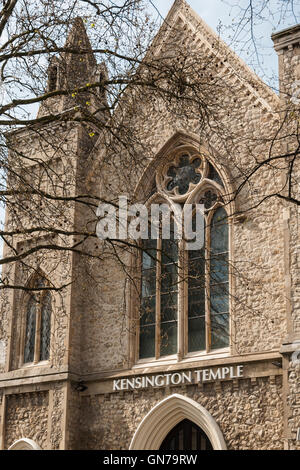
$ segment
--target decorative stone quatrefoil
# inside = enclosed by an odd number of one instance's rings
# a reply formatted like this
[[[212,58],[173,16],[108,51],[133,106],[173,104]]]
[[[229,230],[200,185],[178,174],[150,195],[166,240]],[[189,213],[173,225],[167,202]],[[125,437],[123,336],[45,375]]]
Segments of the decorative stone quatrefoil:
[[[172,179],[167,183],[166,187],[169,192],[176,192],[176,188],[178,188],[177,190],[180,195],[184,195],[188,192],[190,184],[191,183],[196,185],[200,182],[202,175],[195,170],[201,166],[201,159],[197,158],[190,162],[190,157],[187,155],[182,155],[179,160],[178,166],[171,166],[168,171],[167,176]]]
[[[213,207],[216,202],[218,198],[217,194],[210,190],[209,190],[207,191],[206,191],[199,201],[199,203],[204,205],[205,209],[207,209],[207,210]]]

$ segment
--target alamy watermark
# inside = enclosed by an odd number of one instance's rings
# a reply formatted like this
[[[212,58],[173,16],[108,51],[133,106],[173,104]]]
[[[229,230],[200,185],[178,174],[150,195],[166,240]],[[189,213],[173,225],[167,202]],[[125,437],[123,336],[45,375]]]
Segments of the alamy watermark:
[[[142,204],[137,204],[129,205],[128,200],[126,196],[120,196],[118,205],[106,203],[100,204],[97,211],[98,222],[96,232],[99,239],[124,240],[130,239],[135,240],[157,240],[160,238],[164,240],[186,240],[185,246],[186,250],[200,250],[204,244],[204,233],[205,229],[204,214],[204,204],[185,204],[183,208],[180,204],[173,203],[171,208],[168,204],[152,204],[148,207]]]

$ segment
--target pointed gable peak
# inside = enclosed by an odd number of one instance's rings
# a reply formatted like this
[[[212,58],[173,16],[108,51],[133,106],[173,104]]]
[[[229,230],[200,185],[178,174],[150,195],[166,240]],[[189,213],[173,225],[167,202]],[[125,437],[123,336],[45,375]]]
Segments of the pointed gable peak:
[[[63,55],[66,60],[72,56],[72,51],[76,54],[81,51],[83,51],[87,54],[84,54],[88,60],[89,67],[94,67],[96,64],[96,60],[94,56],[92,47],[86,31],[86,28],[83,19],[80,17],[76,17],[73,21],[72,25],[66,40],[65,47],[67,50]]]
[[[234,76],[234,80],[240,83],[242,87],[246,88],[256,102],[266,111],[271,111],[278,103],[279,98],[249,67],[220,37],[193,9],[186,0],[175,0],[151,47],[152,54],[157,57],[161,55],[169,38],[179,32],[177,37],[179,41],[191,50],[196,49],[204,51],[209,56],[215,56],[222,64],[224,68],[230,75]]]
[[[185,9],[191,9],[190,5],[188,4],[186,0],[175,0],[167,16],[169,17],[171,14],[171,16],[179,11],[183,12],[187,10]]]
[[[187,2],[184,0],[175,0],[173,6],[180,6],[178,7],[183,6],[187,6]]]
[[[81,17],[77,17],[73,20],[71,28],[68,34],[66,42],[66,46],[74,46],[77,48],[87,48],[91,50],[92,50],[91,46],[86,30],[83,19]]]

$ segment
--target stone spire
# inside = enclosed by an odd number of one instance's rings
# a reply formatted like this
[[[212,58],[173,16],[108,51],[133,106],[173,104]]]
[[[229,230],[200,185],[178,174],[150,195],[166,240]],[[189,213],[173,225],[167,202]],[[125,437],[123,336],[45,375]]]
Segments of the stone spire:
[[[65,51],[58,57],[52,57],[48,69],[48,80],[47,91],[64,90],[69,94],[50,98],[41,105],[38,115],[40,117],[49,113],[58,113],[72,108],[79,105],[85,106],[90,106],[90,111],[94,111],[104,99],[103,93],[94,89],[92,94],[87,90],[81,93],[77,90],[88,84],[99,81],[99,77],[106,73],[105,64],[97,65],[90,41],[87,34],[83,20],[77,16],[73,22],[65,43]]]
[[[76,18],[68,35],[65,45],[67,51],[62,54],[62,60],[65,64],[65,73],[67,82],[70,87],[75,86],[81,86],[90,79],[97,64],[92,49],[82,18]]]

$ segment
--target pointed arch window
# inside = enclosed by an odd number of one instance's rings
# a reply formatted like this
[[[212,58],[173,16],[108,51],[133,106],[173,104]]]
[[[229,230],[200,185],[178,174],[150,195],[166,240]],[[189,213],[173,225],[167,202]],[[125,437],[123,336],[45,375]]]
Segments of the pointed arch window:
[[[51,65],[48,70],[48,90],[49,92],[56,91],[57,89],[58,70],[58,66],[56,65]]]
[[[144,361],[175,355],[180,358],[199,353],[207,353],[228,348],[230,335],[229,318],[229,235],[228,210],[225,203],[224,184],[219,173],[207,159],[192,149],[184,147],[176,149],[173,161],[165,166],[158,174],[156,180],[159,193],[163,193],[171,206],[175,203],[183,208],[187,204],[201,204],[203,208],[204,226],[204,242],[201,248],[194,250],[187,250],[187,241],[175,239],[172,235],[174,231],[174,219],[171,225],[171,240],[165,240],[160,236],[158,240],[147,240],[143,242],[141,265],[141,296],[139,306],[139,320],[137,350],[137,359]],[[193,231],[196,231],[196,216],[193,212]]]
[[[36,363],[48,360],[50,355],[51,316],[51,293],[46,289],[48,285],[48,281],[41,276],[37,276],[28,285],[32,290],[27,296],[25,302],[25,328],[23,354],[23,363]]]

